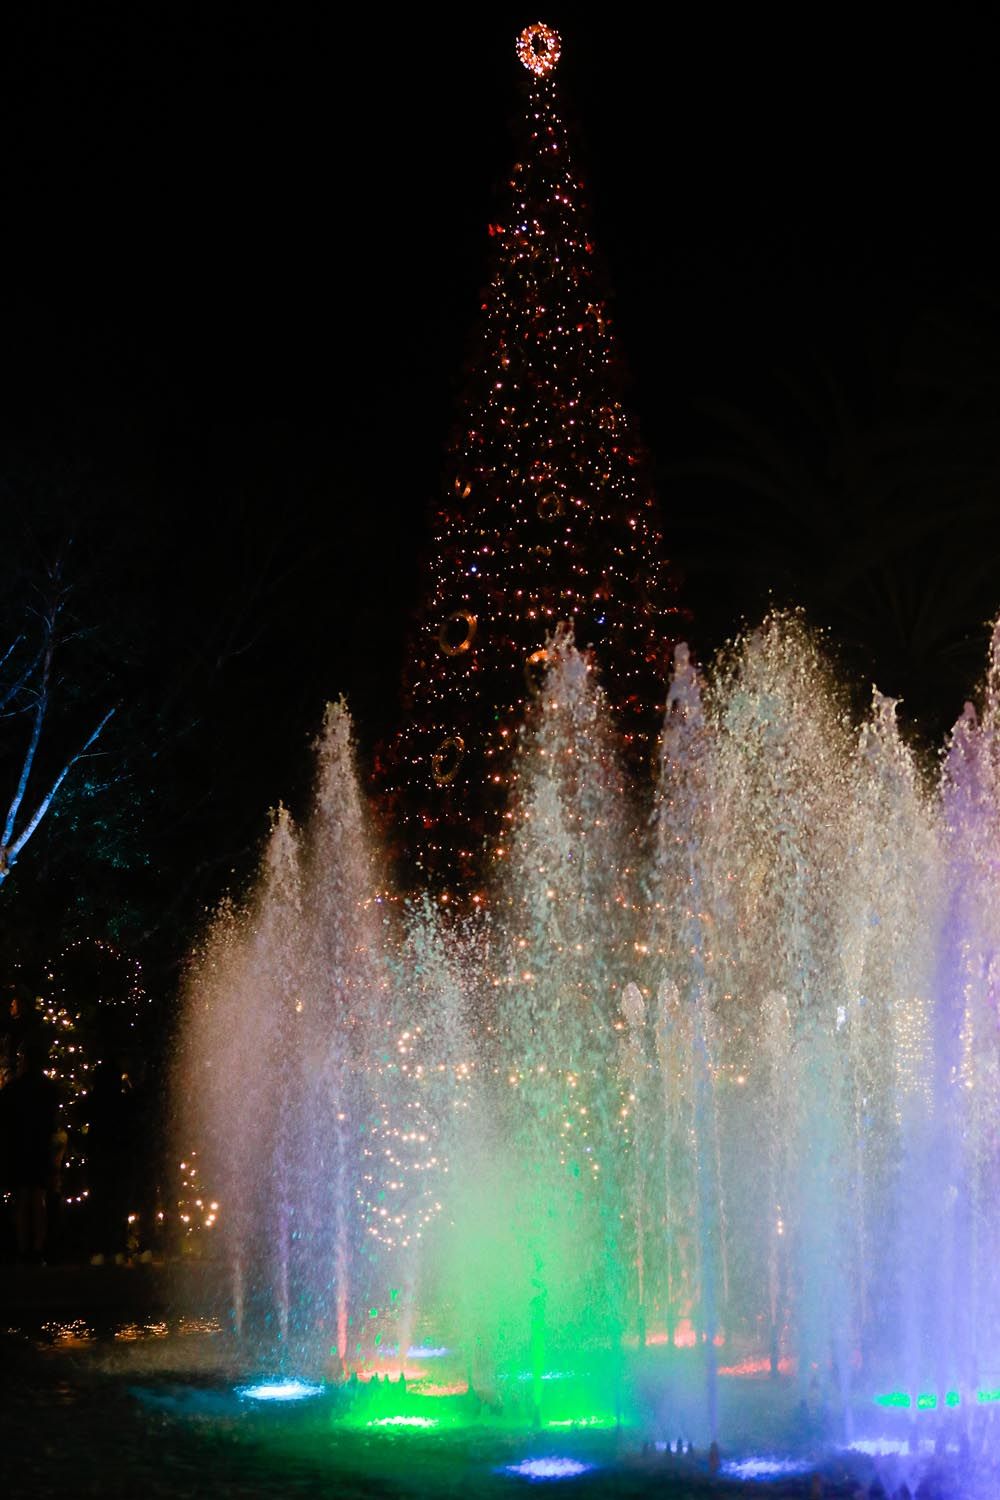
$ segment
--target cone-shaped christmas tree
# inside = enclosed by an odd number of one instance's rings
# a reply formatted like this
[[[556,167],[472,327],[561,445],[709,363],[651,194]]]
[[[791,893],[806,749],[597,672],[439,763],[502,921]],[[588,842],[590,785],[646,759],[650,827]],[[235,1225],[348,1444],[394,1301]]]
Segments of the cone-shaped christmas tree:
[[[634,423],[622,404],[623,376],[589,230],[583,186],[574,167],[557,98],[558,35],[538,23],[524,30],[516,45],[527,83],[518,159],[510,173],[504,213],[488,230],[497,254],[483,302],[481,328],[433,527],[428,586],[407,685],[408,722],[397,743],[391,775],[396,797],[396,829],[405,852],[434,883],[468,889],[481,870],[484,845],[500,830],[516,732],[546,664],[546,640],[560,622],[572,626],[578,647],[592,648],[630,760],[646,772],[662,712],[677,610],[661,550],[656,506]]]

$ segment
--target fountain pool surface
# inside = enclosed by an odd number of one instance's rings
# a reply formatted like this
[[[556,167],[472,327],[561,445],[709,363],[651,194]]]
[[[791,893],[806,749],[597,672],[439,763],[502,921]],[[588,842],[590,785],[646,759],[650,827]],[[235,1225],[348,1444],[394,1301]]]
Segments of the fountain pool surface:
[[[0,1422],[5,1496],[77,1496],[220,1497],[424,1495],[510,1495],[540,1485],[560,1494],[689,1497],[708,1495],[808,1496],[813,1474],[820,1474],[827,1497],[864,1496],[876,1476],[901,1482],[903,1476],[937,1476],[927,1494],[943,1497],[995,1495],[996,1475],[984,1472],[960,1480],[954,1459],[908,1454],[906,1443],[872,1442],[880,1454],[826,1452],[809,1459],[782,1451],[723,1454],[720,1475],[710,1478],[707,1453],[676,1454],[677,1440],[648,1442],[632,1428],[580,1420],[536,1432],[524,1430],[456,1397],[404,1394],[392,1384],[351,1393],[340,1387],[295,1390],[294,1400],[277,1399],[283,1383],[268,1381],[275,1399],[264,1398],[238,1374],[240,1353],[220,1330],[203,1320],[160,1319],[99,1326],[76,1319],[7,1332],[0,1343]],[[739,1397],[745,1420],[759,1419],[759,1392]]]
[[[324,1395],[272,1402],[247,1395],[241,1422],[312,1423],[315,1400],[349,1441],[461,1447],[468,1433],[562,1435],[600,1447],[605,1459],[552,1483],[613,1484],[606,1449],[631,1433],[641,1462],[678,1435],[704,1455],[713,1441],[744,1466],[731,1481],[803,1484],[795,1468],[840,1452],[914,1476],[935,1457],[966,1473],[991,1471],[1000,1371],[1000,634],[995,634],[981,715],[966,707],[939,767],[919,766],[898,731],[894,704],[876,694],[861,721],[798,619],[777,617],[734,646],[705,682],[679,647],[653,787],[637,788],[621,774],[607,710],[588,661],[559,633],[519,744],[507,826],[480,900],[397,899],[359,787],[346,708],[331,706],[319,741],[314,805],[299,825],[279,810],[251,898],[222,908],[192,966],[175,1075],[179,1142],[196,1144],[229,1280],[216,1312],[237,1354],[242,1383],[303,1381]],[[508,1454],[490,1483],[538,1482]],[[405,1379],[396,1400],[374,1376]]]

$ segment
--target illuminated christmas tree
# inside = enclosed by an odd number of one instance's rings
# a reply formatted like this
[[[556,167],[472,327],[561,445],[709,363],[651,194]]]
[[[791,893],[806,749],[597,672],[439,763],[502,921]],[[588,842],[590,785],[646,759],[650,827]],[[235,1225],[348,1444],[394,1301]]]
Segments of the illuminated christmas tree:
[[[428,587],[407,686],[408,722],[397,743],[391,769],[396,832],[424,876],[447,889],[474,890],[485,846],[501,829],[516,734],[547,661],[547,642],[559,623],[572,627],[578,647],[592,650],[631,765],[645,776],[663,712],[677,607],[661,544],[647,463],[622,397],[624,377],[589,227],[583,186],[573,162],[557,96],[558,34],[538,23],[522,31],[516,49],[526,72],[526,105],[520,125],[519,158],[511,170],[503,213],[489,228],[496,256],[481,308],[481,329],[434,521]]]

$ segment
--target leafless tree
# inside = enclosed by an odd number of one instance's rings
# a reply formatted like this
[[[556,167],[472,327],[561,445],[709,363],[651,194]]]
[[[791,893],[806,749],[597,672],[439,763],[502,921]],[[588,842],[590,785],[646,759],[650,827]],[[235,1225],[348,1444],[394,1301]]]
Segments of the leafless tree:
[[[73,633],[66,626],[67,590],[63,582],[61,562],[48,568],[37,602],[24,608],[24,628],[4,647],[0,645],[0,767],[7,769],[13,783],[0,831],[0,887],[7,881],[21,853],[52,806],[71,771],[93,748],[117,709],[115,705],[106,709],[76,748],[53,755],[39,755],[45,729],[51,724],[54,702],[62,686],[55,669],[57,653]],[[6,792],[0,800],[0,813],[7,798]]]

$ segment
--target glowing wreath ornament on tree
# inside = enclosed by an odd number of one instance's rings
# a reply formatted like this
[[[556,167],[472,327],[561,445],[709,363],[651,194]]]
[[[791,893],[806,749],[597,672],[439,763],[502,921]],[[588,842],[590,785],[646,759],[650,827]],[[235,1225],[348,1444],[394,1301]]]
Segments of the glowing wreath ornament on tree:
[[[524,666],[525,681],[530,691],[536,695],[541,692],[549,664],[549,652],[544,648],[539,648],[527,657]]]
[[[457,774],[465,754],[465,743],[463,737],[455,735],[444,739],[431,757],[431,765],[433,777],[436,784],[445,785],[451,782]]]
[[[458,655],[469,650],[475,638],[478,624],[476,615],[466,609],[459,609],[452,612],[443,623],[438,635],[438,645],[444,654],[450,656]]]
[[[520,33],[517,43],[517,53],[520,61],[526,68],[541,77],[550,73],[558,63],[561,53],[561,38],[557,32],[543,23],[539,22],[528,26]]]
[[[562,495],[556,491],[552,491],[541,496],[537,504],[537,513],[540,519],[544,521],[556,520],[565,514],[565,505]]]

